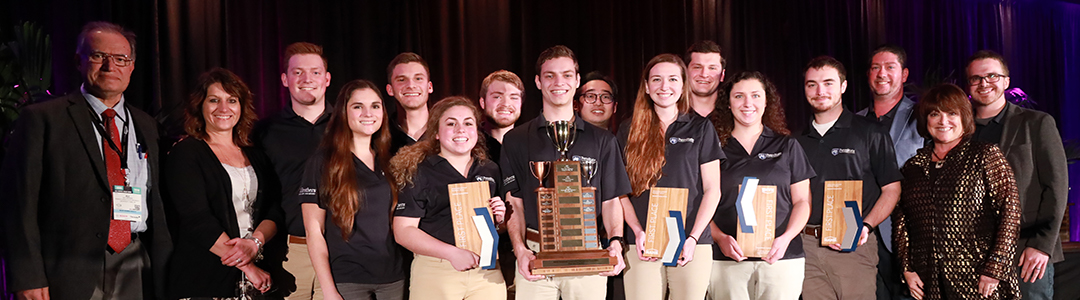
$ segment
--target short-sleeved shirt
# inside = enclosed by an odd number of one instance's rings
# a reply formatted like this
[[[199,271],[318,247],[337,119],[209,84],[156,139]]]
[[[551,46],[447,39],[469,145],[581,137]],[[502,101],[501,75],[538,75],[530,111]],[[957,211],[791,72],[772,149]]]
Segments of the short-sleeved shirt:
[[[370,284],[383,284],[405,279],[405,258],[401,247],[396,244],[391,229],[391,212],[393,208],[391,188],[381,167],[376,161],[375,170],[371,169],[357,158],[353,157],[353,164],[356,174],[356,181],[361,197],[361,206],[354,216],[353,230],[347,241],[342,237],[342,229],[333,222],[334,214],[325,201],[319,199],[325,163],[325,156],[317,152],[306,165],[297,195],[301,203],[314,203],[326,211],[324,223],[324,237],[328,251],[331,270],[335,282]]]
[[[744,177],[756,177],[759,181],[759,185],[776,185],[776,199],[775,236],[779,237],[786,231],[792,207],[792,201],[790,185],[814,177],[815,173],[798,142],[793,138],[776,134],[766,126],[751,150],[748,154],[742,145],[732,136],[722,148],[727,158],[721,164],[721,200],[713,220],[722,232],[737,238],[738,216],[736,205],[740,185]],[[790,243],[782,259],[800,258],[804,256],[801,238],[793,238]],[[713,247],[713,260],[730,260],[722,252],[714,242]],[[749,260],[760,260],[760,258],[749,258]]]
[[[529,161],[555,161],[560,157],[546,131],[550,125],[541,113],[538,117],[512,129],[504,136],[500,166],[503,176],[503,187],[502,194],[508,193],[523,200],[525,221],[528,228],[538,229],[538,213],[537,194],[533,191],[540,186],[540,181],[529,172]],[[607,201],[631,192],[629,180],[626,174],[621,151],[614,135],[608,131],[587,123],[576,114],[573,121],[577,134],[576,140],[566,155],[573,160],[592,159],[597,160],[597,169],[588,186],[597,187],[598,200]],[[600,213],[598,218],[604,218]]]
[[[801,145],[817,176],[810,180],[811,196],[811,213],[807,224],[818,225],[822,224],[824,185],[825,181],[836,180],[859,180],[863,181],[862,194],[862,212],[864,216],[871,211],[881,194],[881,186],[900,181],[902,176],[895,161],[895,153],[891,139],[883,127],[879,124],[857,115],[845,109],[832,127],[822,136],[813,127],[808,127],[803,133],[796,137]]]
[[[686,188],[688,191],[684,219],[686,233],[692,232],[703,196],[703,185],[700,166],[713,161],[726,159],[714,127],[709,120],[691,112],[680,114],[673,123],[669,125],[665,133],[665,163],[660,171],[662,175],[656,183],[656,187]],[[629,195],[629,199],[634,208],[637,218],[644,228],[647,217],[651,190],[645,190],[640,196]],[[621,149],[625,149],[628,140],[630,119],[620,124],[618,139]],[[698,239],[698,244],[712,244],[711,231],[706,229]],[[626,243],[636,244],[636,234],[627,226],[624,231]]]
[[[269,158],[280,180],[282,189],[282,206],[285,213],[286,221],[285,231],[290,235],[304,237],[305,233],[300,203],[296,196],[306,161],[315,152],[321,141],[327,126],[330,113],[334,109],[328,104],[322,113],[313,124],[294,112],[290,106],[286,106],[281,112],[260,122],[254,131],[253,136],[254,142]]]
[[[500,175],[498,166],[489,160],[479,161],[474,160],[468,171],[468,176],[463,176],[444,158],[438,155],[430,155],[420,163],[412,179],[412,184],[408,184],[399,194],[399,204],[395,211],[395,216],[420,218],[419,229],[439,240],[451,245],[455,244],[448,186],[450,184],[484,181],[488,181],[491,196],[495,197],[500,188],[498,181]]]

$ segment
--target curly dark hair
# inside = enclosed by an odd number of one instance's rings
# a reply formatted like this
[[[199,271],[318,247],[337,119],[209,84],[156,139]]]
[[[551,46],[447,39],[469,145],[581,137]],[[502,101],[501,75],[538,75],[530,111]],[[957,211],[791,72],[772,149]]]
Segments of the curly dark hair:
[[[778,92],[774,84],[763,74],[757,71],[745,71],[738,74],[726,82],[723,88],[723,97],[719,97],[714,112],[710,114],[709,118],[715,126],[722,145],[726,145],[728,141],[732,136],[732,132],[734,128],[734,116],[730,106],[730,93],[735,84],[747,80],[755,80],[761,83],[766,93],[766,104],[765,111],[762,117],[762,124],[774,132],[781,135],[790,135],[790,131],[787,127],[786,123],[786,119],[783,106],[780,102],[781,97]]]
[[[258,117],[254,111],[253,95],[247,85],[234,73],[224,68],[213,68],[199,76],[195,87],[189,97],[188,105],[185,110],[185,132],[190,136],[203,140],[207,139],[206,126],[206,121],[203,116],[203,105],[207,97],[209,87],[216,83],[220,83],[224,91],[230,95],[237,97],[241,107],[239,120],[233,129],[233,142],[238,146],[251,146],[249,135]]]
[[[433,106],[429,114],[426,131],[418,142],[400,149],[390,162],[390,169],[398,189],[413,183],[413,177],[416,173],[417,168],[428,156],[440,153],[441,149],[439,141],[435,137],[438,132],[440,120],[448,109],[458,106],[463,106],[470,109],[475,120],[481,120],[482,114],[474,102],[462,96],[450,96],[439,101]],[[479,138],[471,151],[472,160],[480,161],[488,160],[487,147],[484,138]]]

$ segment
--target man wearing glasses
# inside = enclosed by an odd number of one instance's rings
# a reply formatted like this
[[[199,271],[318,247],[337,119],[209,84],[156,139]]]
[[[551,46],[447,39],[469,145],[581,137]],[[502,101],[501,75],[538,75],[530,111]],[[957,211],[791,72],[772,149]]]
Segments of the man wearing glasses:
[[[614,131],[618,126],[618,122],[613,121],[613,116],[617,109],[617,103],[615,100],[617,89],[614,81],[597,71],[593,71],[585,75],[583,79],[584,83],[578,90],[578,106],[581,117],[584,121],[601,128],[610,131]]]
[[[1020,289],[1024,299],[1053,299],[1054,262],[1064,261],[1059,232],[1066,206],[1068,189],[1068,175],[1066,159],[1062,143],[1054,118],[1044,112],[1023,108],[1006,100],[1005,93],[1010,84],[1009,71],[1005,59],[998,53],[988,50],[981,50],[970,56],[966,70],[968,90],[975,115],[976,127],[973,139],[997,144],[1013,168],[1022,209],[1020,237],[1017,244],[1019,273],[1021,277]]]
[[[0,216],[9,287],[21,299],[155,299],[154,290],[163,291],[164,266],[172,247],[158,187],[158,131],[155,119],[131,105],[123,94],[128,87],[134,67],[136,42],[134,33],[115,24],[104,22],[93,22],[86,25],[78,36],[75,56],[83,82],[79,91],[60,98],[25,107],[15,124],[0,171]]]

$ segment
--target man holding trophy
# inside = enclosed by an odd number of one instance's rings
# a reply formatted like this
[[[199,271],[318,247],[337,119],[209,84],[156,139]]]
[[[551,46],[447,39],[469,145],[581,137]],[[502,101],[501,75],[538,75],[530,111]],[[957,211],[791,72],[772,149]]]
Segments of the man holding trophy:
[[[896,205],[900,192],[901,175],[894,159],[894,148],[886,129],[845,109],[842,104],[842,96],[847,86],[845,69],[840,62],[830,56],[821,56],[809,61],[804,74],[804,88],[806,97],[814,112],[811,126],[796,137],[818,176],[810,179],[811,209],[809,220],[801,237],[806,258],[803,299],[874,299],[877,285],[867,283],[866,279],[876,277],[878,260],[875,227],[886,219]],[[843,210],[846,201],[853,201],[860,207],[857,211],[862,223],[846,222]],[[857,233],[850,236],[846,232]]]
[[[500,165],[503,174],[504,192],[511,208],[507,226],[517,259],[518,273],[515,279],[517,299],[605,299],[607,276],[618,275],[624,267],[621,239],[623,216],[617,198],[630,192],[630,186],[615,136],[605,130],[586,123],[573,112],[574,92],[580,84],[577,61],[569,48],[559,45],[543,51],[538,59],[535,83],[542,93],[543,110],[540,116],[505,134]]]

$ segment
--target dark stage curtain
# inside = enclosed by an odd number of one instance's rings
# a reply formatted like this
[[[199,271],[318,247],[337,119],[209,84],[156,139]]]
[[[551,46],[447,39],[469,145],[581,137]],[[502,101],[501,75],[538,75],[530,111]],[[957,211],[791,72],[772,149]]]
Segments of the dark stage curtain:
[[[0,26],[8,27],[26,20],[39,23],[52,37],[54,69],[54,95],[77,89],[80,80],[73,63],[75,37],[83,23],[94,20],[115,21],[139,34],[138,58],[127,100],[157,116],[171,135],[181,133],[182,106],[197,75],[217,65],[228,68],[244,78],[257,97],[257,114],[265,117],[278,111],[290,102],[280,79],[282,50],[288,44],[302,40],[324,45],[332,79],[327,98],[332,102],[342,84],[358,77],[386,84],[386,64],[401,51],[417,52],[429,61],[435,91],[431,103],[448,95],[463,95],[476,100],[482,78],[494,70],[505,69],[520,75],[527,86],[522,121],[537,115],[542,104],[534,83],[536,57],[545,47],[565,44],[576,52],[582,75],[596,69],[613,76],[619,88],[619,115],[629,112],[645,62],[659,53],[683,54],[688,45],[700,39],[713,39],[723,47],[729,76],[741,70],[761,70],[778,84],[791,128],[806,127],[810,113],[801,89],[804,64],[817,55],[833,55],[847,66],[849,85],[844,104],[853,111],[867,107],[871,100],[867,79],[869,50],[886,41],[907,48],[909,73],[907,93],[916,94],[933,83],[961,79],[966,56],[981,48],[997,50],[1009,60],[1013,87],[1020,87],[1037,103],[1036,108],[1054,115],[1065,139],[1080,139],[1080,47],[1080,5],[1072,1],[886,0],[735,1],[731,0],[631,1],[520,0],[370,1],[220,1],[190,0],[124,1],[0,0]],[[1080,184],[1080,168],[1072,165],[1073,185]],[[1080,189],[1069,197],[1080,199]]]

